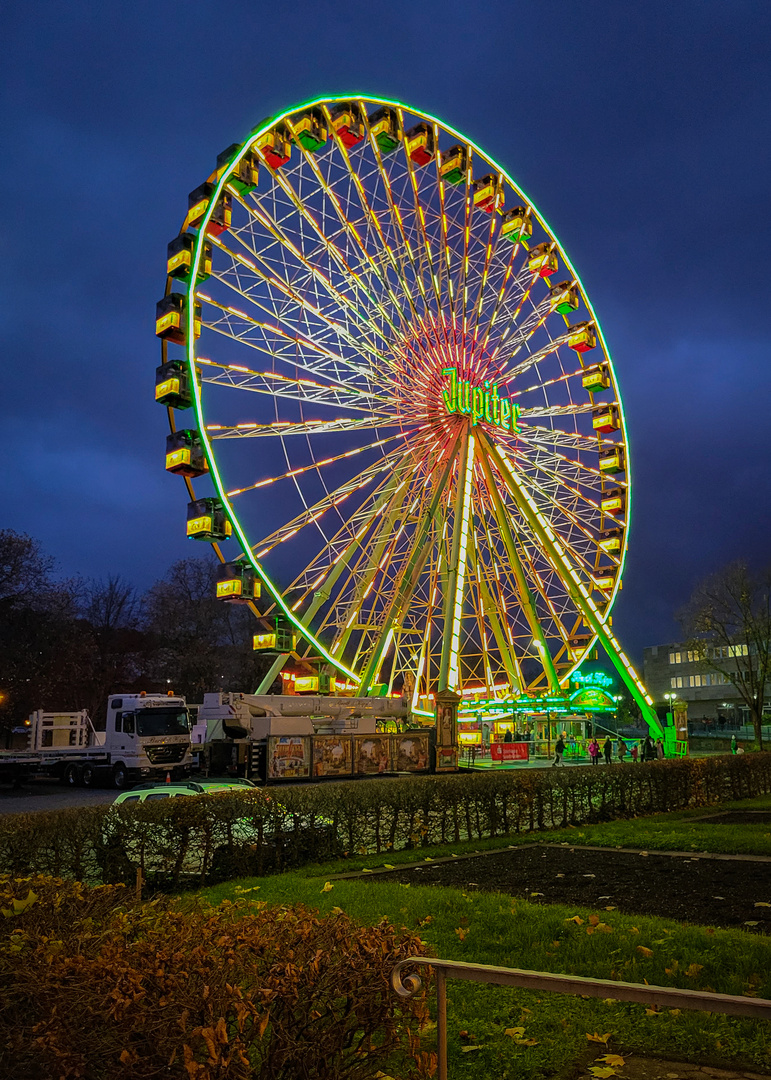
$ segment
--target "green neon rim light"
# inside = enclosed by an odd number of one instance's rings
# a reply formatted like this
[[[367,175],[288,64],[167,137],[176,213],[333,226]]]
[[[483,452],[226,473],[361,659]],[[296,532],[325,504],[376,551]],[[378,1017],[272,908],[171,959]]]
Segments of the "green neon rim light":
[[[554,249],[580,290],[580,297],[593,323],[599,347],[610,378],[615,403],[618,409],[618,424],[626,469],[624,526],[612,587],[602,603],[601,622],[606,625],[620,586],[626,559],[631,503],[631,491],[626,420],[612,362],[601,326],[577,272],[549,225],[528,197],[505,170],[470,139],[431,114],[388,98],[350,94],[314,98],[294,106],[263,122],[249,137],[218,178],[206,212],[198,225],[198,237],[194,248],[188,286],[186,350],[194,406],[201,440],[209,465],[210,476],[217,496],[221,500],[244,555],[271,597],[277,608],[307,642],[325,661],[357,683],[361,677],[318,638],[318,630],[314,633],[295,612],[273,581],[249,539],[226,488],[208,431],[203,404],[202,391],[197,375],[194,318],[196,284],[208,227],[219,200],[242,159],[251,152],[260,138],[279,125],[291,122],[291,118],[322,107],[329,109],[352,102],[379,108],[386,107],[407,112],[418,121],[428,124],[464,144],[514,191],[552,241]],[[463,541],[463,564],[457,577],[458,588],[452,604],[452,665],[454,675],[459,664],[458,657],[463,588],[466,572],[466,540]],[[598,639],[598,633],[592,628],[591,638],[582,656],[560,670],[559,684],[565,685],[573,672],[583,661]],[[378,664],[382,663],[391,646],[394,633],[393,625],[380,639]],[[464,494],[462,532],[468,528],[469,500]],[[490,389],[480,391],[489,408]],[[504,620],[496,632],[505,638],[506,628]],[[469,486],[473,459],[467,476],[462,477],[464,484]],[[413,167],[407,164],[407,172],[414,185]],[[295,145],[304,161],[306,152]],[[512,645],[512,670],[516,668]],[[415,712],[421,712],[417,698]],[[434,331],[438,335],[443,331],[440,327]],[[260,168],[267,168],[261,159]]]

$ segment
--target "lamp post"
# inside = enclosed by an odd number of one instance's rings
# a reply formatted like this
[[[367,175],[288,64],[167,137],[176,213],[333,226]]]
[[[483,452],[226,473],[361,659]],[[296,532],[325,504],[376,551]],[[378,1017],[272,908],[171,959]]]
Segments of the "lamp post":
[[[674,721],[674,703],[676,699],[677,695],[674,693],[665,693],[664,696],[669,704],[669,710],[672,714]]]

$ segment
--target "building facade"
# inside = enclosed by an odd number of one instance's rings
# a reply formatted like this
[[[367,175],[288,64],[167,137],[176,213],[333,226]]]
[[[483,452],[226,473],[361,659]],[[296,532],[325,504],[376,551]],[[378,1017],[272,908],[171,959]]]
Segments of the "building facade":
[[[728,721],[749,722],[749,712],[732,682],[722,673],[710,670],[709,664],[680,642],[647,647],[644,651],[644,682],[657,707],[668,706],[673,696],[687,702],[689,719],[719,720],[721,717]],[[715,657],[720,667],[729,672],[739,667],[748,654],[746,645],[715,646],[721,653]]]

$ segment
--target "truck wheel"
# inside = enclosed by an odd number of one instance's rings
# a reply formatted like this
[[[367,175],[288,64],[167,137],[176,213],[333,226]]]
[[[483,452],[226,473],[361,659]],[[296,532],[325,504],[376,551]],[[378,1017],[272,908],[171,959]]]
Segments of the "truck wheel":
[[[83,787],[90,788],[94,786],[94,771],[92,766],[88,764],[84,764],[81,770],[80,777],[80,781]]]
[[[119,763],[114,766],[112,773],[112,780],[113,786],[117,789],[122,789],[126,787],[128,778],[127,770],[122,763]]]
[[[65,786],[74,787],[78,785],[80,779],[78,767],[74,764],[70,764],[65,767],[61,775],[61,781]]]

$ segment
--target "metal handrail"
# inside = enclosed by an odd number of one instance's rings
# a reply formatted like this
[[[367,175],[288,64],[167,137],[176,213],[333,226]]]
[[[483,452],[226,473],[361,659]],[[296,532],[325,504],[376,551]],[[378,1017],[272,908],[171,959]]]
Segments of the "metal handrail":
[[[652,1005],[672,1007],[771,1020],[771,1000],[750,998],[700,991],[516,969],[423,957],[413,957],[398,962],[391,974],[392,989],[402,998],[409,999],[422,988],[423,982],[419,972],[404,973],[409,968],[429,969],[435,975],[437,995],[438,1080],[447,1080],[447,1049],[446,982],[448,978],[487,984],[516,987],[532,990],[606,998]]]

